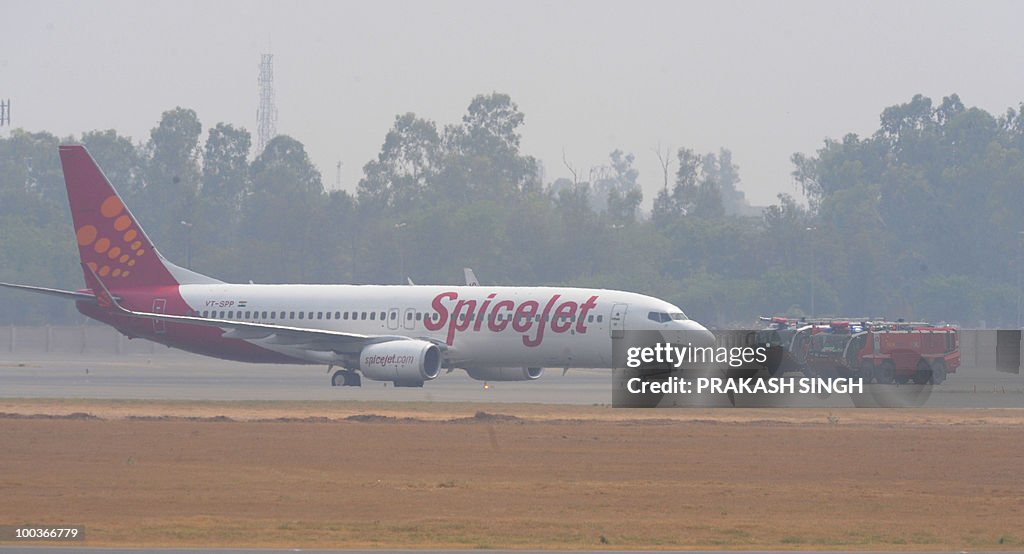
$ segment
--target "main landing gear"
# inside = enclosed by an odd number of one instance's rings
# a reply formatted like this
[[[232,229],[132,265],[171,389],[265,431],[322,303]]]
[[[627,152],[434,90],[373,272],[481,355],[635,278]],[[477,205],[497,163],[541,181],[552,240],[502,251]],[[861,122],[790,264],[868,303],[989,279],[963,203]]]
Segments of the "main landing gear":
[[[343,369],[335,371],[331,378],[331,386],[352,386],[357,387],[361,386],[361,376],[354,371]]]

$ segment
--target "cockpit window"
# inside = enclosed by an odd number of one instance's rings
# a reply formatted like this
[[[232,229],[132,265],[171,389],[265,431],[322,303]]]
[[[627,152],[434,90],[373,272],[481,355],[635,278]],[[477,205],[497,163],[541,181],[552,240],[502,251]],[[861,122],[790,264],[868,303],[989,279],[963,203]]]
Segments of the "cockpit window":
[[[653,311],[648,313],[648,319],[656,322],[663,323],[675,320],[687,320],[688,318],[683,312],[674,312],[670,313],[664,312],[657,312]]]
[[[654,311],[648,313],[648,319],[657,322],[662,323],[670,321],[671,319],[668,313],[662,312],[652,312]]]

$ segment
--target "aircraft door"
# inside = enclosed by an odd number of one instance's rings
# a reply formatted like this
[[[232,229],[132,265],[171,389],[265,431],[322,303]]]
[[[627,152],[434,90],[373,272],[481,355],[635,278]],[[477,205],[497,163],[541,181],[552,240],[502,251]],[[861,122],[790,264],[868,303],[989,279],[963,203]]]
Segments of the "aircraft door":
[[[399,327],[399,308],[392,308],[389,310],[387,323],[388,329],[393,330],[397,330]]]
[[[404,329],[411,330],[415,329],[415,310],[411,308],[406,308],[404,314],[403,325]]]
[[[612,308],[610,319],[610,332],[613,339],[618,338],[620,339],[624,337],[624,320],[626,312],[628,308],[628,304],[614,304]]]
[[[162,314],[166,313],[166,298],[157,298],[153,300],[152,312],[158,314]],[[164,334],[166,331],[164,321],[153,320],[154,333],[159,334]]]

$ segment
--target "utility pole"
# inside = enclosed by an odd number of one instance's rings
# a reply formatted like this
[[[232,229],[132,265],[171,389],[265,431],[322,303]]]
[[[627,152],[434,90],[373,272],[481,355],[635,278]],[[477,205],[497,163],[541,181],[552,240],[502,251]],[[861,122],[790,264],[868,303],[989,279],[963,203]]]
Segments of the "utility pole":
[[[403,237],[402,229],[408,225],[404,222],[400,222],[393,225],[396,231],[395,235],[397,240],[400,258],[400,278],[398,282],[401,284],[404,283],[407,278],[405,271],[404,246],[402,241]]]
[[[815,290],[816,264],[814,242],[814,233],[817,229],[811,225],[805,229],[809,234],[808,243],[810,248],[811,260],[810,298],[810,313],[812,319],[816,317],[815,302]]]
[[[1018,231],[1017,252],[1017,289],[1018,295],[1017,300],[1016,323],[1016,329],[1022,329],[1022,301],[1024,301],[1022,298],[1022,271],[1024,271],[1024,231]]]
[[[182,226],[186,228],[187,240],[187,261],[186,268],[192,270],[192,232],[193,224],[189,222],[183,220],[179,222]]]
[[[11,122],[10,117],[10,108],[11,104],[10,99],[5,100],[0,100],[0,127],[4,126],[5,124],[9,126]]]

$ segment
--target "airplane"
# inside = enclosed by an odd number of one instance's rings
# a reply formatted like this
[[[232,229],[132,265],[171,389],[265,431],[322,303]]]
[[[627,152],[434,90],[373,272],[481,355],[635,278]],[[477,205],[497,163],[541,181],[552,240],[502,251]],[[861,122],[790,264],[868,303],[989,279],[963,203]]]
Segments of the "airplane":
[[[206,356],[246,362],[327,365],[333,386],[361,386],[362,378],[415,387],[437,378],[443,368],[464,370],[471,378],[484,381],[526,381],[540,378],[544,367],[613,368],[613,340],[629,327],[679,333],[713,341],[711,333],[671,303],[650,296],[615,290],[558,287],[480,286],[471,271],[466,272],[468,286],[378,285],[230,284],[175,265],[161,255],[84,146],[64,144],[59,150],[86,288],[74,291],[8,283],[2,286],[74,300],[80,313],[113,327],[130,338],[141,338]]]

